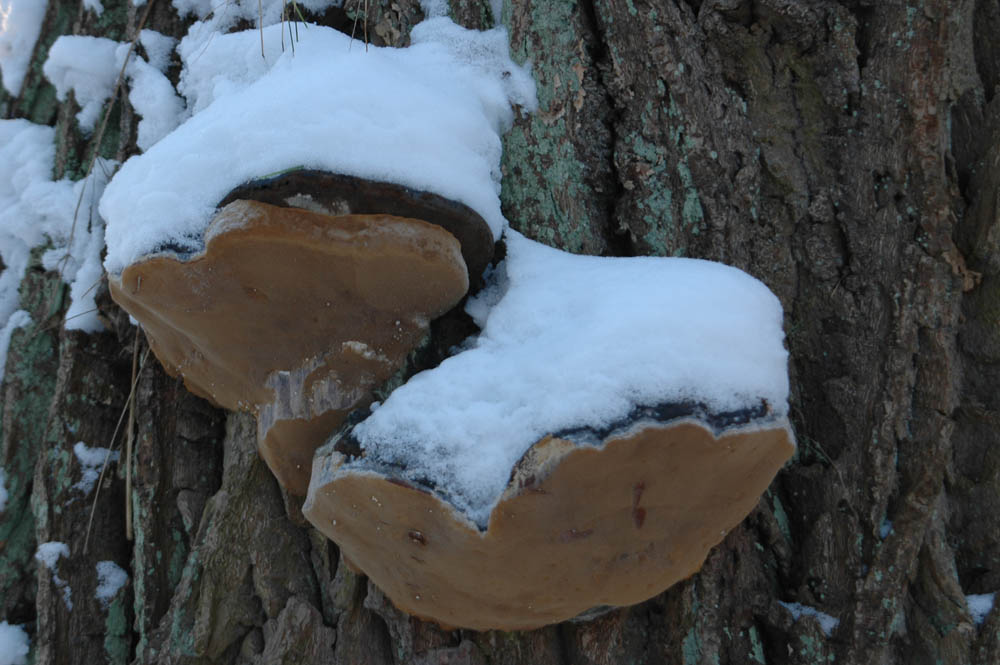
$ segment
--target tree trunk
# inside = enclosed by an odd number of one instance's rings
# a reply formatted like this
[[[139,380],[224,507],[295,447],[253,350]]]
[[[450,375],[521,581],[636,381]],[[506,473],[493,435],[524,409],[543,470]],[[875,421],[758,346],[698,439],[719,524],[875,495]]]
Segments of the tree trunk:
[[[784,303],[797,451],[750,516],[710,554],[701,572],[647,602],[592,619],[518,633],[447,631],[401,614],[373,584],[344,566],[336,546],[312,530],[257,456],[252,418],[216,411],[166,375],[125,315],[102,294],[108,333],[90,335],[62,330],[63,284],[35,265],[22,284],[22,302],[35,323],[14,334],[5,371],[0,457],[10,497],[0,519],[0,619],[27,626],[35,663],[350,663],[369,664],[768,663],[1000,663],[1000,610],[974,623],[964,596],[1000,591],[1000,94],[1000,2],[994,0],[507,0],[502,17],[492,17],[488,0],[451,0],[453,18],[468,27],[507,26],[516,61],[531,60],[541,103],[537,113],[521,116],[504,142],[502,203],[511,226],[544,243],[590,255],[687,255],[734,264],[764,281]],[[76,5],[52,0],[21,96],[0,98],[0,112],[58,127],[58,176],[81,177],[93,146],[76,130],[74,101],[58,104],[40,69],[57,35],[76,32],[130,40],[144,8],[108,0],[100,18]],[[349,32],[357,16],[374,44],[403,45],[422,14],[418,0],[349,2],[316,19]],[[123,447],[134,355],[137,361],[130,489],[126,493],[124,453],[92,494],[83,495],[73,444]],[[118,103],[100,148],[109,158],[135,155],[135,117],[127,103]],[[108,560],[128,571],[131,581],[105,604],[94,598],[96,562]],[[180,38],[188,25],[165,0],[155,1],[145,26]],[[51,570],[33,559],[38,543],[65,541],[72,552]],[[840,621],[829,635],[809,615],[796,619],[781,602],[808,605]],[[134,539],[126,539],[126,501],[130,501]]]

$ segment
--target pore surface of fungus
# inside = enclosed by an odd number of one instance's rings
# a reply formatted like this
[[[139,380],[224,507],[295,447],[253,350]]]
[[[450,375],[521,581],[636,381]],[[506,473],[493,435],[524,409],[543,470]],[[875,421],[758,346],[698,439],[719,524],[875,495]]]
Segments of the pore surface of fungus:
[[[748,514],[794,448],[786,422],[778,422],[716,434],[699,421],[686,419],[667,423],[649,423],[612,436],[599,447],[581,446],[565,439],[548,436],[531,447],[516,468],[484,531],[432,492],[376,472],[358,472],[342,466],[345,458],[331,447],[322,448],[313,467],[313,484],[303,513],[377,583],[402,611],[446,625],[478,629],[531,629],[571,618],[597,605],[623,606],[641,602],[699,570],[709,550]]]
[[[131,265],[110,280],[112,296],[144,326],[152,349],[170,373],[182,376],[188,389],[226,408],[257,411],[262,454],[285,487],[301,496],[307,488],[313,451],[350,410],[370,400],[370,391],[394,374],[427,331],[429,321],[454,306],[468,290],[468,276],[458,240],[443,227],[420,220],[382,214],[332,215],[238,199],[223,207],[205,233],[205,251],[185,259],[170,255],[155,255]]]

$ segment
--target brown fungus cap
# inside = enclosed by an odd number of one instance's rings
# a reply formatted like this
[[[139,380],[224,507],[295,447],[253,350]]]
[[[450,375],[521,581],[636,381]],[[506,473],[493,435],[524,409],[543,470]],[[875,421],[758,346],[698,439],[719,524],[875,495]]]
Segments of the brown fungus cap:
[[[398,184],[374,181],[354,176],[304,169],[297,169],[268,178],[252,181],[237,188],[222,201],[220,208],[238,199],[256,200],[278,206],[296,207],[332,215],[384,214],[423,220],[443,227],[458,239],[471,282],[477,287],[483,272],[493,256],[495,240],[489,226],[481,216],[466,205],[427,191],[415,190]]]
[[[785,419],[716,434],[695,419],[643,425],[609,437],[597,448],[549,436],[533,445],[514,469],[507,489],[493,510],[485,533],[435,494],[347,460],[330,445],[319,450],[313,466],[313,477],[303,512],[312,524],[334,541],[404,612],[445,625],[477,629],[531,629],[572,618],[597,605],[624,606],[644,601],[699,570],[708,552],[757,505],[758,499],[795,448]]]
[[[257,412],[260,451],[282,484],[294,494],[305,494],[313,453],[350,410],[371,401],[371,390],[393,375],[428,331],[428,322],[454,306],[468,291],[468,276],[458,240],[442,226],[417,219],[381,214],[331,215],[237,199],[221,209],[205,232],[206,250],[184,261],[172,255],[156,255],[134,264],[109,280],[113,297],[143,325],[154,352],[170,374],[183,376],[187,388],[223,407]]]

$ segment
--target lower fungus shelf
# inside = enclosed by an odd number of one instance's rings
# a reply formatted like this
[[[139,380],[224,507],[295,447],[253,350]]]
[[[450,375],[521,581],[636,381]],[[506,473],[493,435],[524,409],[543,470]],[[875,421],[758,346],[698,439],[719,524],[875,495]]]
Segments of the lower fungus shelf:
[[[465,309],[483,328],[480,335],[434,369],[413,376],[364,419],[318,451],[303,513],[376,583],[401,610],[446,625],[478,629],[529,629],[575,617],[595,607],[633,605],[698,571],[708,551],[748,514],[795,447],[787,416],[787,353],[783,346],[781,305],[764,285],[735,268],[689,259],[610,259],[569,255],[530,241],[508,229],[506,257]]]
[[[435,493],[403,483],[345,458],[328,445],[320,450],[313,464],[313,477],[303,512],[405,612],[446,625],[477,629],[530,629],[569,619],[598,606],[627,606],[645,600],[699,570],[709,550],[746,516],[795,447],[786,419],[734,429],[718,435],[699,421],[688,419],[640,427],[625,435],[613,436],[598,447],[580,446],[564,439],[545,437],[530,448],[517,465],[507,487],[491,511],[485,531]]]

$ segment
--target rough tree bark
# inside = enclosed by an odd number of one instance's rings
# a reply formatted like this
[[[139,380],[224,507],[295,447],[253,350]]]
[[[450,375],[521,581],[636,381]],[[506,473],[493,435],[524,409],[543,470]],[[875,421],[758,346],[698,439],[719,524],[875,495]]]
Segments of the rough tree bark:
[[[0,456],[11,498],[0,518],[0,618],[29,627],[35,663],[494,663],[951,663],[1000,663],[1000,611],[975,626],[963,596],[1000,590],[1000,83],[1000,1],[990,0],[513,0],[494,18],[486,0],[451,0],[453,17],[471,28],[507,25],[516,59],[532,61],[542,108],[520,119],[505,140],[503,206],[512,225],[538,240],[576,252],[615,255],[685,255],[721,260],[749,271],[769,285],[784,302],[798,451],[747,520],[713,551],[700,573],[646,603],[591,620],[522,633],[446,631],[399,614],[376,588],[339,562],[337,548],[309,527],[254,453],[254,425],[247,416],[220,413],[187,392],[148,356],[137,376],[133,466],[134,541],[126,540],[123,464],[102,480],[94,525],[88,526],[91,497],[80,496],[73,444],[108,445],[129,393],[136,331],[108,298],[101,298],[109,332],[91,336],[61,330],[62,288],[57,278],[34,266],[24,281],[21,299],[36,323],[14,335],[5,372]],[[108,0],[99,19],[76,3],[52,0],[21,96],[0,98],[3,116],[58,126],[58,176],[80,177],[92,146],[75,128],[73,101],[60,104],[40,73],[47,49],[60,33],[96,34],[124,40],[134,35],[138,11],[120,0]],[[317,20],[348,30],[358,14],[375,44],[403,44],[421,13],[417,0],[377,0],[348,3]],[[101,151],[120,160],[135,152],[135,114],[119,102]],[[68,612],[53,574],[31,558],[38,542],[69,542],[72,554],[56,570],[73,591],[74,609]],[[113,559],[131,579],[106,608],[93,599],[95,562]],[[165,0],[155,0],[147,27],[181,37],[186,24]],[[778,601],[800,601],[841,620],[829,638],[812,618],[795,619]]]

